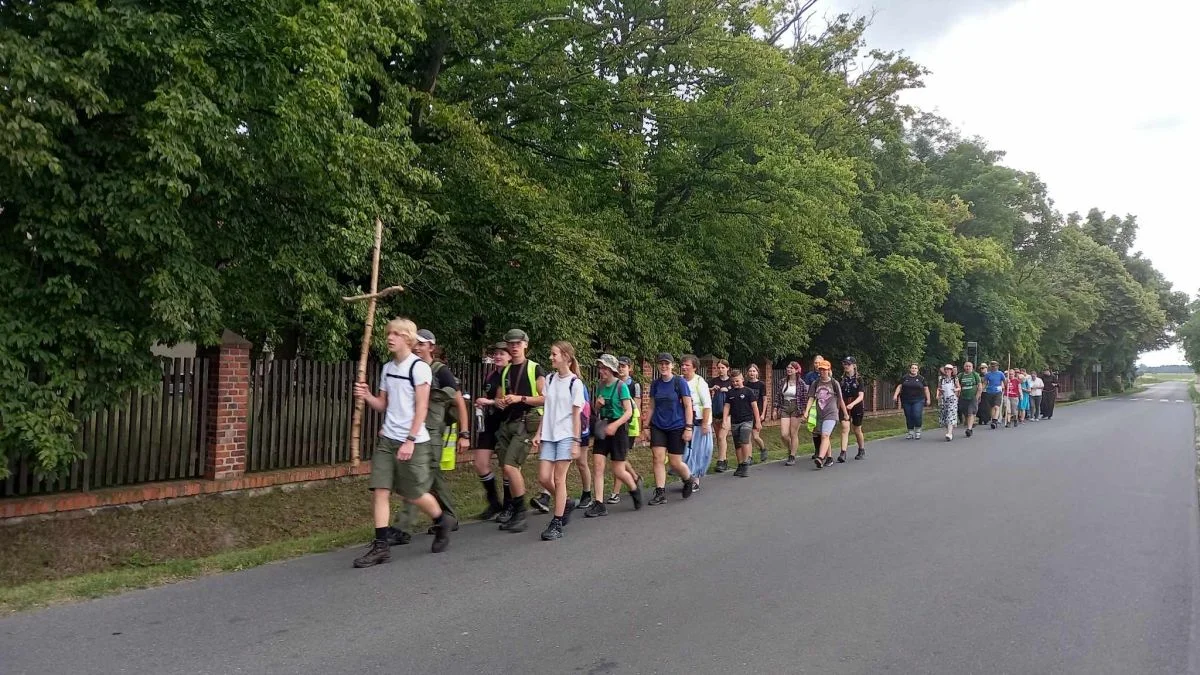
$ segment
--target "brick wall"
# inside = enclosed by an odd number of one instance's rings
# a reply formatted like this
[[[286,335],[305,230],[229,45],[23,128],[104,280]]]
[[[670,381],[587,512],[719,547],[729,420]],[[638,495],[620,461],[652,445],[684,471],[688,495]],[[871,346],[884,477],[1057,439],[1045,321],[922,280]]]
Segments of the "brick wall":
[[[250,343],[231,331],[224,331],[221,344],[217,351],[213,372],[213,380],[208,392],[206,430],[205,434],[206,450],[204,477],[209,480],[222,480],[236,478],[244,474],[246,465],[250,358]]]

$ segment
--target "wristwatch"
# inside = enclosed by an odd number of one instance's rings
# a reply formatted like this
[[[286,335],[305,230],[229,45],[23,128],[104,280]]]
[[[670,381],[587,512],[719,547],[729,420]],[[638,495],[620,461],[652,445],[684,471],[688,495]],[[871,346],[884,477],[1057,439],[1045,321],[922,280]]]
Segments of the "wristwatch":
[[[414,442],[417,440],[416,437],[410,434],[406,439],[407,442]]]

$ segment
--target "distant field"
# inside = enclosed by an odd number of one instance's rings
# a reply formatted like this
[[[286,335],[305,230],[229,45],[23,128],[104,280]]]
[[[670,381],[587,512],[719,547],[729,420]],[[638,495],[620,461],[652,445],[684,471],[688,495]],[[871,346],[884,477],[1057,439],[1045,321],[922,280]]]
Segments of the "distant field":
[[[1193,373],[1184,374],[1180,373],[1151,373],[1145,374],[1138,377],[1135,384],[1140,385],[1151,384],[1170,381],[1177,381],[1194,382],[1197,376]]]

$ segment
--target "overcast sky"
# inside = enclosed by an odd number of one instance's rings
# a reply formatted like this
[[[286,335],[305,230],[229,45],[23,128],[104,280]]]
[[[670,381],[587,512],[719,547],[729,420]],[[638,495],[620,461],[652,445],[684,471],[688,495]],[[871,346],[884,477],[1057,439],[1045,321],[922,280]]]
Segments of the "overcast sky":
[[[1194,29],[1200,21],[1200,3],[1189,0],[1146,0],[1136,3],[1072,0],[822,0],[817,13],[829,15],[845,12],[875,16],[867,37],[870,46],[903,50],[931,71],[925,89],[905,95],[906,102],[943,115],[968,135],[980,135],[995,149],[1007,151],[1007,165],[1040,174],[1060,212],[1085,211],[1094,206],[1109,213],[1137,215],[1140,227],[1136,245],[1177,288],[1195,296],[1200,288],[1200,261],[1196,260],[1200,233],[1192,202],[1200,193],[1200,118],[1193,55]],[[1180,350],[1144,354],[1143,361],[1150,365],[1184,362]]]

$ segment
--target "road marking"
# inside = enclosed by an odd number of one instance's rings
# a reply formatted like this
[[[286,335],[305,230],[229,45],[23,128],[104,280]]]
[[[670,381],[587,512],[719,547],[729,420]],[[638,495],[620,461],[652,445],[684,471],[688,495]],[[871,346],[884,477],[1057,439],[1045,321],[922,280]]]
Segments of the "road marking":
[[[1176,401],[1175,399],[1175,403],[1184,403],[1187,401],[1177,399]]]
[[[1159,402],[1170,402],[1170,400],[1168,399],[1159,399]]]

